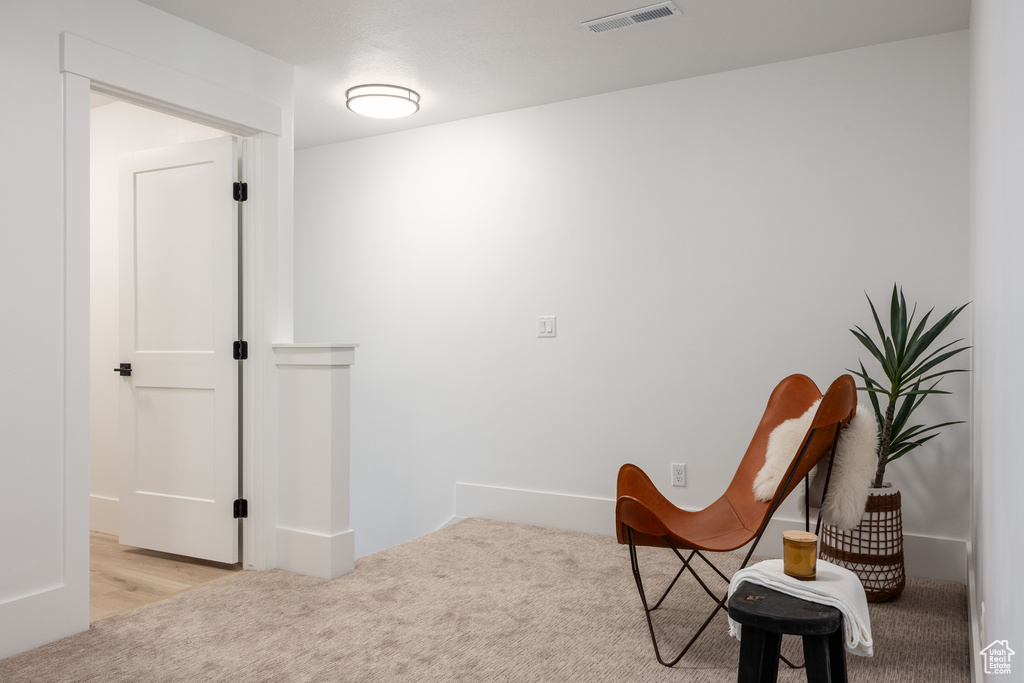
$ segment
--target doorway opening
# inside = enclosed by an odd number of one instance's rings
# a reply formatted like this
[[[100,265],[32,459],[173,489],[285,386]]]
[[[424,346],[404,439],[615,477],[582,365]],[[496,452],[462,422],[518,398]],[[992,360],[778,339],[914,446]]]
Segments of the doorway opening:
[[[90,534],[91,619],[99,618],[201,585],[240,569],[242,564],[222,564],[148,550],[115,546],[121,531],[120,516],[123,469],[119,459],[119,444],[122,421],[119,406],[123,380],[114,370],[124,361],[120,333],[122,311],[119,259],[121,252],[121,157],[126,154],[222,138],[242,139],[228,132],[92,91],[90,95]],[[241,264],[237,263],[239,275],[236,279],[240,330]],[[237,399],[241,399],[241,372],[239,368]],[[241,473],[241,450],[238,446],[238,466]],[[232,172],[239,177],[241,163]],[[242,432],[237,423],[230,428]],[[185,580],[171,580],[176,575]],[[241,248],[235,258],[240,261]]]

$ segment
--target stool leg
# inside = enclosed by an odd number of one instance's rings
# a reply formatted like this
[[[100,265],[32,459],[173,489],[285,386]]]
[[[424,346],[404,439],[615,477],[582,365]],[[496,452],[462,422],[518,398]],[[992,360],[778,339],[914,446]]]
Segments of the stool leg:
[[[832,683],[847,683],[846,658],[846,651],[844,642],[842,625],[835,631],[828,636],[829,659],[831,668],[831,679]]]
[[[740,658],[737,683],[775,683],[777,677],[781,635],[744,625],[742,628]]]
[[[831,683],[831,672],[829,660],[830,658],[828,636],[814,636],[808,635],[803,637],[803,646],[807,679],[808,683]]]

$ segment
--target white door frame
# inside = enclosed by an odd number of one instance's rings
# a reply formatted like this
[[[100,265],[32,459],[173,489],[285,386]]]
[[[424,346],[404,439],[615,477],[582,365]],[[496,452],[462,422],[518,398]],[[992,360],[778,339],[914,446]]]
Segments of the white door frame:
[[[249,501],[247,522],[243,526],[242,566],[247,569],[266,569],[276,565],[277,469],[275,376],[270,337],[282,309],[277,262],[279,255],[279,170],[282,109],[272,103],[68,33],[61,35],[61,68],[64,82],[65,187],[65,353],[65,524],[67,554],[66,576],[88,578],[87,528],[89,488],[89,232],[89,147],[90,89],[95,89],[144,106],[242,135],[243,177],[252,191],[242,209],[245,228],[242,259],[243,333],[249,344],[249,358],[243,365],[242,416],[244,495]],[[77,551],[86,543],[84,554]]]

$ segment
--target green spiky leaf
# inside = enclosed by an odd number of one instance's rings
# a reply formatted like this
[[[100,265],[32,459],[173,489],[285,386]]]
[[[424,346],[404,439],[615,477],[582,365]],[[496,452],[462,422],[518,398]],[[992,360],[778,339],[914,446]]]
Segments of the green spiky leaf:
[[[940,367],[971,347],[959,339],[937,345],[939,338],[968,304],[956,307],[929,324],[935,309],[930,309],[917,321],[917,305],[909,307],[901,287],[894,283],[890,299],[887,331],[870,296],[866,294],[877,335],[873,336],[857,325],[849,330],[878,364],[886,381],[881,382],[870,375],[863,362],[859,362],[859,370],[848,370],[863,382],[857,389],[867,394],[879,425],[879,435],[884,436],[886,415],[880,396],[885,396],[888,406],[892,406],[888,443],[880,444],[879,454],[888,453],[885,462],[880,464],[875,483],[881,485],[885,465],[906,455],[937,436],[941,429],[962,422],[953,421],[929,426],[909,423],[910,418],[927,396],[950,394],[937,386],[942,378],[949,374],[968,371],[966,369]]]

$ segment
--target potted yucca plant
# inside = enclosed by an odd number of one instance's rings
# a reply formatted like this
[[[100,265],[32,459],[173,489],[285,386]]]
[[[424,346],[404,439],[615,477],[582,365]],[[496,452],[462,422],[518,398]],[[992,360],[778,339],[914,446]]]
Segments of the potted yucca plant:
[[[968,304],[957,307],[929,324],[934,308],[916,322],[916,306],[909,310],[902,290],[894,283],[889,312],[889,331],[885,330],[871,299],[867,296],[878,335],[877,340],[857,325],[851,331],[881,367],[885,379],[871,377],[861,360],[859,371],[849,370],[864,382],[858,389],[868,394],[879,428],[877,465],[865,512],[860,525],[849,532],[823,526],[821,556],[856,572],[864,585],[869,602],[881,602],[898,598],[905,584],[900,491],[884,480],[886,466],[937,436],[942,428],[963,421],[951,421],[933,425],[911,424],[910,417],[928,395],[951,393],[937,388],[944,375],[966,371],[961,368],[945,368],[944,363],[969,348],[959,339],[936,346],[939,337]]]
[[[878,344],[860,326],[850,330],[879,363],[885,375],[885,384],[871,377],[860,361],[860,371],[848,370],[864,380],[864,386],[857,388],[868,393],[880,430],[877,468],[872,484],[873,488],[883,488],[886,466],[938,435],[940,428],[962,422],[954,421],[931,425],[907,425],[910,416],[928,395],[951,393],[936,388],[944,375],[967,371],[960,368],[938,370],[945,361],[970,348],[966,345],[952,348],[964,340],[958,339],[931,350],[939,336],[968,304],[962,305],[948,312],[928,328],[928,321],[934,309],[929,310],[915,326],[916,305],[909,313],[903,291],[894,284],[890,308],[889,334],[885,331],[871,299],[867,297],[880,340]],[[888,399],[884,414],[880,408],[879,395]]]

